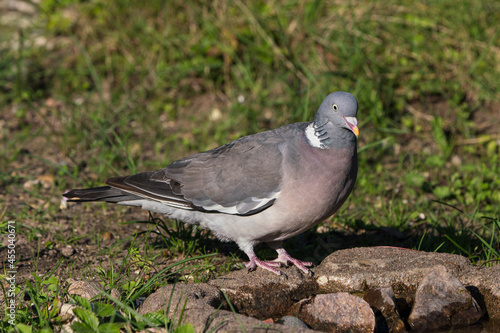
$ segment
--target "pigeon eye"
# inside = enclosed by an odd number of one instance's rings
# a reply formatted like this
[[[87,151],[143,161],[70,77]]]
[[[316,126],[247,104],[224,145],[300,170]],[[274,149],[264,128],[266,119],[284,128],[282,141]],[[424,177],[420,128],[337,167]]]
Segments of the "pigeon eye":
[[[332,107],[333,111],[335,111],[335,113],[338,109],[337,105],[335,104],[333,104]]]

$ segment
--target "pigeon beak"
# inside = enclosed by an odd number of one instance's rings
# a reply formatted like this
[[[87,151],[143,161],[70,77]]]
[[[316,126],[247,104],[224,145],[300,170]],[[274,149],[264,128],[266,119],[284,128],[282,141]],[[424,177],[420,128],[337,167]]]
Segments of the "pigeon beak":
[[[357,125],[357,119],[354,117],[343,117],[349,127],[353,132],[356,136],[357,138],[359,135],[359,129]]]

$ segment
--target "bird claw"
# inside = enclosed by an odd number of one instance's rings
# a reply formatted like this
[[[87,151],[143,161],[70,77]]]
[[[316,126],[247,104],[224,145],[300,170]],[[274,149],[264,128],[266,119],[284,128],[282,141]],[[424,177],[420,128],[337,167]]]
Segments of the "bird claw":
[[[249,262],[245,264],[245,267],[248,268],[248,271],[252,271],[256,269],[257,266],[269,271],[275,274],[280,275],[285,275],[284,273],[274,267],[281,267],[281,264],[278,262],[268,261],[264,261],[260,260],[256,257],[253,257]]]
[[[278,254],[279,252],[278,258],[272,261],[284,264],[288,268],[289,264],[293,264],[294,265],[304,273],[310,276],[314,275],[312,271],[307,268],[308,267],[313,266],[313,262],[309,262],[301,261],[292,257],[285,251],[279,251]]]
[[[301,271],[311,277],[314,275],[312,271],[307,268],[307,266],[311,266],[314,264],[311,262],[307,262],[301,261],[292,257],[286,252],[279,252],[278,258],[271,261],[265,261],[259,260],[256,256],[251,258],[250,262],[247,262],[245,265],[249,272],[255,270],[258,266],[273,273],[279,275],[283,275],[287,278],[286,274],[276,268],[281,267],[282,263],[286,268],[291,264],[295,265]]]

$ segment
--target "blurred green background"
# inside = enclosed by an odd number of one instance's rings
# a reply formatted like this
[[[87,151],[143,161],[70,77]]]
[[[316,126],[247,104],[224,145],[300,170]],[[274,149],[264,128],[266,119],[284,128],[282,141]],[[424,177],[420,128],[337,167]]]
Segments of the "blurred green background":
[[[351,91],[359,100],[359,175],[355,190],[337,217],[324,224],[348,234],[369,234],[372,229],[387,230],[386,240],[373,242],[366,236],[359,245],[389,245],[399,237],[411,237],[410,248],[465,254],[477,262],[493,264],[499,257],[500,178],[500,1],[347,1],[252,1],[230,0],[208,1],[110,1],[42,0],[38,2],[19,1],[19,7],[4,11],[0,18],[0,143],[0,181],[5,218],[50,220],[59,208],[53,199],[69,188],[102,184],[104,178],[146,170],[154,170],[188,154],[213,148],[239,137],[299,121],[310,120],[323,98],[333,90]],[[49,202],[36,214],[22,217],[23,211],[14,211],[8,199],[27,180],[38,179],[41,174],[55,177],[50,192],[40,186],[23,190],[30,195]]]

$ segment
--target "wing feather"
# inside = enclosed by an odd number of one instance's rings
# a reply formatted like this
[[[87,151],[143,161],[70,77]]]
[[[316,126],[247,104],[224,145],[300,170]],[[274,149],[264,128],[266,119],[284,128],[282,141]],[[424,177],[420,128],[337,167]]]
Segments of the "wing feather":
[[[151,175],[150,180],[171,185],[174,193],[180,195],[195,206],[207,211],[216,211],[231,214],[247,214],[263,210],[271,206],[278,197],[280,192],[282,177],[282,162],[283,158],[281,147],[286,141],[283,135],[283,128],[276,130],[264,132],[242,138],[231,143],[212,150],[192,155],[172,163],[165,168],[157,171]]]
[[[282,184],[282,166],[284,146],[290,138],[296,136],[298,131],[298,124],[293,124],[278,129],[244,137],[233,142],[206,152],[198,153],[172,163],[165,168],[151,172],[145,172],[126,177],[117,177],[108,179],[106,183],[111,186],[140,197],[158,201],[172,207],[230,214],[247,215],[254,214],[270,207],[279,197]]]

